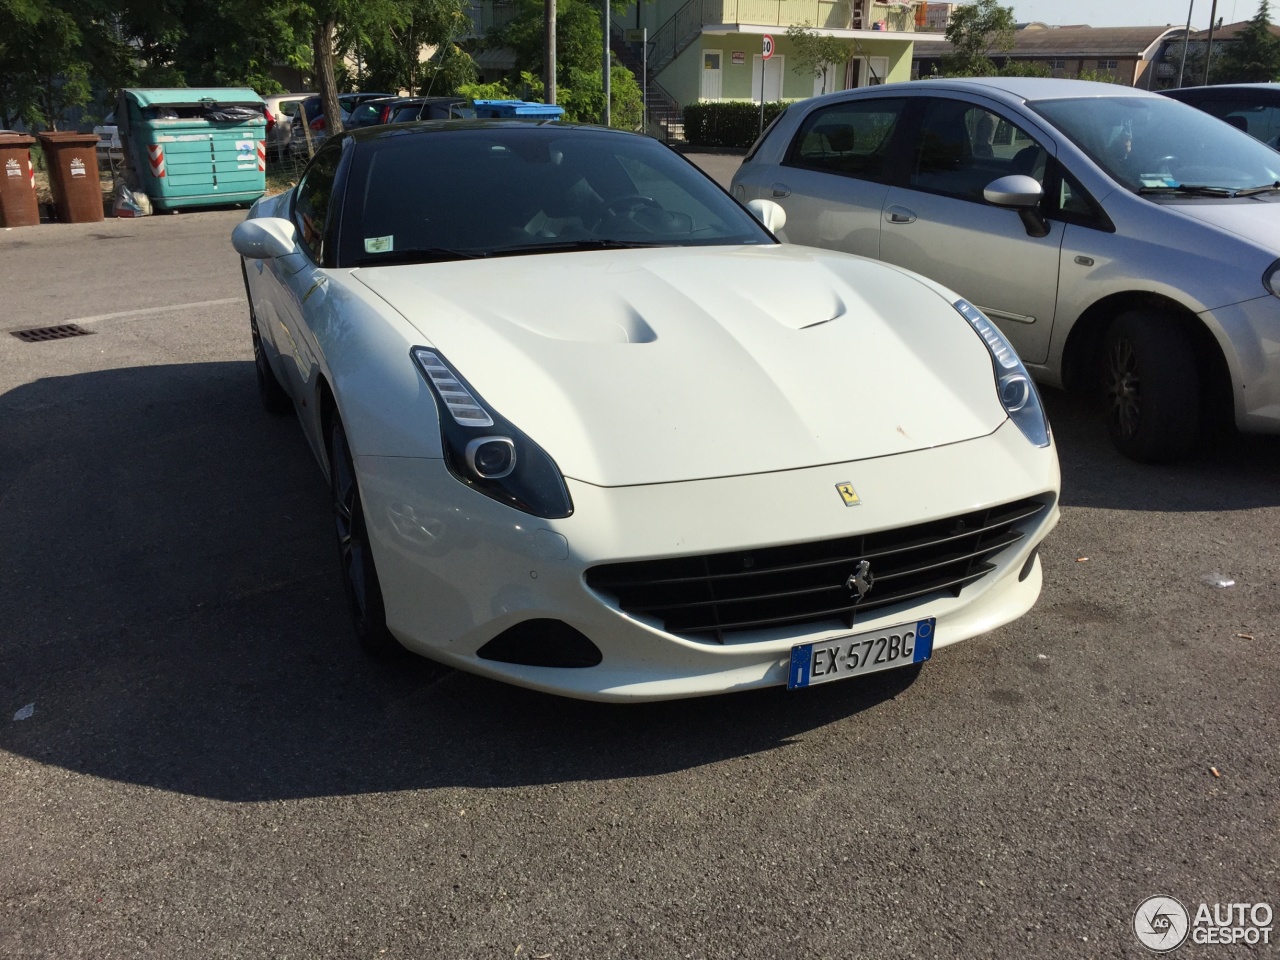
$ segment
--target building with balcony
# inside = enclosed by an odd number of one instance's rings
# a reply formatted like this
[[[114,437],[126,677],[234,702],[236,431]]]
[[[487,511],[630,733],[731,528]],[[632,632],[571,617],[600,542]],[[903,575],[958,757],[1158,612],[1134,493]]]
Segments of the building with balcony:
[[[872,0],[654,0],[633,5],[615,26],[633,36],[640,30],[647,31],[650,106],[676,115],[685,104],[701,101],[769,101],[801,99],[826,92],[910,78],[914,44],[944,42],[941,36],[916,33],[917,20],[926,5],[922,2],[883,3]],[[806,70],[797,73],[798,63],[786,28],[805,25],[819,34],[847,41],[848,61],[828,66],[820,77]],[[615,44],[615,49],[639,77],[638,44]],[[773,38],[773,53],[766,61],[763,56],[765,36]]]

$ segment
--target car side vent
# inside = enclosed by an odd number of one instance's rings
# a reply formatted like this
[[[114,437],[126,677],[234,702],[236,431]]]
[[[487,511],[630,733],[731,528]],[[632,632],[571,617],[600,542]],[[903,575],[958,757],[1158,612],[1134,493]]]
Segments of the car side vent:
[[[84,328],[76,324],[65,324],[53,326],[27,329],[23,330],[11,331],[11,334],[20,340],[29,343],[51,341],[92,334],[95,332]]]
[[[597,666],[603,659],[600,651],[592,641],[576,629],[558,620],[543,618],[525,621],[507,629],[492,639],[477,651],[477,655],[484,659],[523,665],[568,668],[582,668]]]

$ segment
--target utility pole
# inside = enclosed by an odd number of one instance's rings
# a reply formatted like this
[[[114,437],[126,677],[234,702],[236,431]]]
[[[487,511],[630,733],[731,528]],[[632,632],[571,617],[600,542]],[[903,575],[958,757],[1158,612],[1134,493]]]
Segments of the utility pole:
[[[1184,43],[1176,87],[1181,89],[1184,74],[1189,44],[1192,16],[1194,5],[1194,0],[1190,0],[1189,5],[1187,23],[1184,38]]]
[[[556,104],[556,0],[545,0],[546,20],[546,45],[544,89],[546,104]]]
[[[611,126],[611,60],[610,33],[611,23],[610,0],[603,0],[603,91],[604,95],[603,124],[607,127]]]
[[[1206,58],[1203,83],[1205,85],[1209,85],[1209,75],[1212,56],[1212,47],[1216,16],[1217,0],[1213,0],[1211,7],[1208,41],[1206,52]]]

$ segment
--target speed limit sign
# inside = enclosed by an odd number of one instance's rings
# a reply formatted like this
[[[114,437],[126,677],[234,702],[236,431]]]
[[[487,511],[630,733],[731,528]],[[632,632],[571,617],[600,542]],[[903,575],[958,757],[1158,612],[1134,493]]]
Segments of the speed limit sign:
[[[774,52],[774,38],[766,33],[763,37],[762,59],[767,60],[771,58]]]

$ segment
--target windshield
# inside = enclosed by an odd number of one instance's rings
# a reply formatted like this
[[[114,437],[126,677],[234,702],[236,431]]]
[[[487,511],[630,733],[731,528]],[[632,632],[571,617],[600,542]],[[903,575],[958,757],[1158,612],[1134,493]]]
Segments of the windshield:
[[[1195,108],[1165,97],[1103,97],[1035,102],[1030,105],[1075,142],[1111,176],[1132,191],[1147,194],[1180,193],[1229,196],[1241,191],[1269,188],[1280,182],[1280,154],[1230,125]]]
[[[651,137],[522,120],[494,123],[466,120],[442,123],[436,128],[358,142],[346,189],[338,256],[341,267],[637,246],[676,246],[775,242],[753,217],[697,169]]]

